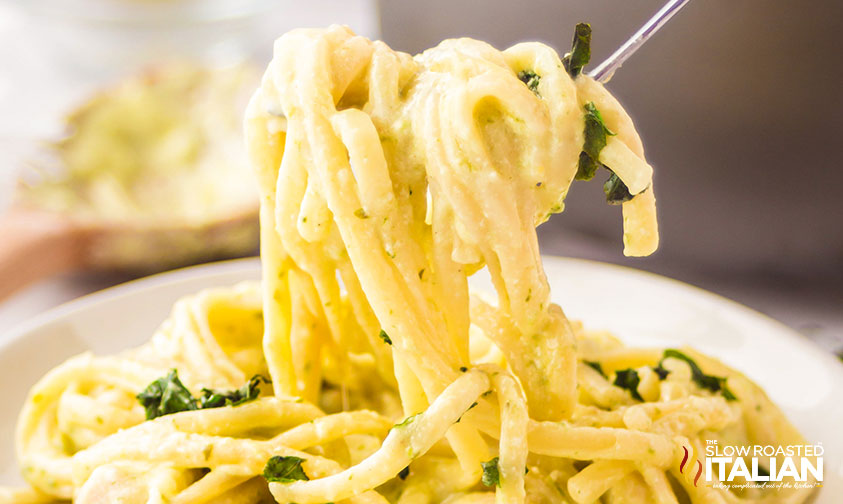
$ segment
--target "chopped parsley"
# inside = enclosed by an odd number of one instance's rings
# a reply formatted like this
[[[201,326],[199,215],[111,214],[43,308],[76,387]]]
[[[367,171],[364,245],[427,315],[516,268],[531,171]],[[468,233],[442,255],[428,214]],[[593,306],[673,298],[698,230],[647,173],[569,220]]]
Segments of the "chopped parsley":
[[[176,369],[172,369],[167,376],[159,378],[152,382],[140,393],[136,397],[145,409],[147,420],[170,414],[197,409],[195,400],[191,393],[178,378],[178,373]]]
[[[592,361],[588,361],[584,360],[583,363],[595,370],[601,375],[605,378],[607,378],[607,376],[604,371],[603,372],[602,365],[598,362]]]
[[[518,77],[536,96],[540,96],[538,90],[538,86],[540,82],[541,77],[531,70],[523,70],[518,73]]]
[[[364,219],[369,218],[369,216],[366,211],[362,208],[359,208],[354,211],[354,215],[360,219]]]
[[[179,379],[177,369],[172,369],[167,376],[159,378],[151,383],[140,393],[136,397],[146,411],[146,419],[151,420],[158,417],[179,412],[228,406],[236,406],[255,399],[259,396],[260,390],[259,386],[261,382],[268,384],[272,382],[260,375],[255,375],[240,389],[228,391],[221,391],[203,388],[199,399],[195,398]]]
[[[386,343],[390,345],[392,345],[392,341],[391,339],[386,332],[382,329],[381,329],[378,336],[381,339]]]
[[[302,463],[304,459],[293,456],[273,456],[267,462],[263,471],[263,477],[269,482],[288,483],[301,480],[307,481],[309,478],[305,473],[302,467]]]
[[[236,406],[252,400],[257,399],[260,393],[260,386],[261,382],[271,384],[270,380],[261,375],[254,375],[248,382],[239,389],[227,391],[223,391],[203,388],[199,398],[199,405],[200,409],[214,408],[228,406]]]
[[[629,368],[627,369],[617,371],[615,376],[614,385],[629,391],[632,397],[637,400],[643,402],[643,399],[637,390],[640,380],[639,376],[636,370]]]
[[[687,363],[690,367],[692,380],[701,388],[706,389],[712,392],[720,392],[727,401],[736,401],[737,398],[726,385],[727,378],[710,375],[705,374],[692,358],[677,350],[673,349],[666,349],[657,367],[662,367],[663,361],[668,358],[673,358],[681,360]]]
[[[499,468],[498,461],[499,463],[499,457],[495,457],[486,462],[481,462],[482,472],[483,470],[481,481],[483,485],[490,487],[497,486],[501,486]]]
[[[564,67],[571,77],[576,77],[581,74],[584,66],[588,64],[591,55],[590,48],[592,30],[590,24],[586,23],[578,23],[575,28],[571,52],[567,53],[562,59]]]

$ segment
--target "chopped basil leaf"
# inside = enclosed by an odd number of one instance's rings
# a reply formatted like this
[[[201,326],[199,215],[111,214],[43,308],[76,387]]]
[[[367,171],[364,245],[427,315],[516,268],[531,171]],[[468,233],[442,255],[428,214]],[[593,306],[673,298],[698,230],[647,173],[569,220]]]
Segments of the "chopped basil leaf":
[[[671,372],[664,368],[663,368],[660,363],[658,366],[652,367],[652,369],[658,376],[660,380],[664,381],[669,374]]]
[[[410,470],[409,466],[407,466],[398,473],[398,477],[402,480],[404,480],[409,476]]]
[[[726,385],[727,378],[710,375],[705,374],[692,358],[677,350],[673,349],[666,349],[659,363],[660,368],[663,362],[666,358],[675,358],[684,361],[689,365],[691,372],[693,381],[701,388],[709,390],[712,392],[720,392],[727,401],[736,401],[737,397],[730,391]]]
[[[613,172],[604,184],[603,188],[607,203],[614,205],[621,204],[632,199],[633,197],[625,183]]]
[[[239,389],[235,390],[225,391],[202,388],[199,400],[199,405],[201,409],[214,408],[228,406],[236,406],[252,400],[257,399],[260,393],[260,382],[271,384],[270,380],[260,375],[254,375],[246,384]]]
[[[240,389],[229,391],[222,391],[203,388],[197,400],[178,378],[177,370],[173,369],[166,377],[159,378],[150,384],[145,390],[138,394],[137,398],[146,411],[146,419],[150,420],[160,416],[191,410],[215,408],[227,406],[236,406],[255,399],[260,395],[260,383],[271,383],[268,379],[260,375],[255,375]]]
[[[585,112],[584,145],[578,163],[578,170],[575,178],[578,180],[590,180],[595,174],[598,168],[604,165],[598,161],[600,153],[607,143],[607,137],[616,135],[606,126],[601,114],[592,101],[584,105]]]
[[[577,172],[575,176],[576,180],[591,180],[594,176],[597,170],[603,165],[590,156],[587,152],[583,151],[580,154],[578,162]]]
[[[476,401],[472,403],[467,409],[456,421],[456,423],[460,423],[463,415],[478,405],[478,402]]]
[[[481,462],[481,465],[483,472],[481,480],[482,484],[489,487],[500,486],[500,476],[498,462],[500,457],[495,457],[486,462]]]
[[[523,70],[518,73],[518,77],[536,96],[540,96],[537,88],[540,82],[541,77],[531,70]]]
[[[197,409],[195,400],[190,391],[179,381],[177,370],[173,368],[167,376],[159,378],[151,383],[140,393],[136,396],[146,412],[146,419],[150,420],[165,415]]]
[[[600,112],[592,102],[584,104],[585,114],[584,145],[579,157],[577,171],[574,179],[581,180],[591,180],[600,167],[606,168],[611,174],[603,187],[607,202],[614,205],[623,203],[632,199],[633,197],[625,183],[608,167],[599,162],[599,154],[607,143],[607,137],[616,135],[605,124]]]
[[[309,480],[309,478],[305,473],[301,465],[304,459],[293,456],[273,456],[267,462],[263,471],[263,477],[269,482],[289,483],[300,480]]]
[[[629,368],[627,369],[617,371],[615,376],[614,385],[629,391],[632,397],[637,400],[643,402],[643,399],[636,389],[641,381],[636,370]]]
[[[591,26],[587,23],[578,23],[575,28],[571,52],[566,54],[562,59],[563,64],[568,73],[573,77],[577,77],[581,73],[583,68],[590,60]]]
[[[390,345],[392,345],[392,341],[391,339],[386,332],[382,329],[381,329],[378,336],[386,343]]]
[[[601,375],[605,378],[607,378],[607,376],[603,370],[601,365],[599,362],[591,361],[585,361],[584,359],[583,363],[597,371]]]
[[[721,384],[721,393],[726,400],[729,401],[736,401],[738,400],[734,393],[729,389],[725,383],[725,379],[724,378],[724,383]]]

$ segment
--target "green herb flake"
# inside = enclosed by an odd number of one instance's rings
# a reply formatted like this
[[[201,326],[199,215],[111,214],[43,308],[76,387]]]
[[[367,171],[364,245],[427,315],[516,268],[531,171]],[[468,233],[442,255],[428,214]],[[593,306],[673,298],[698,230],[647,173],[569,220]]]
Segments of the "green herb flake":
[[[361,219],[365,219],[369,218],[369,216],[366,211],[362,208],[359,208],[354,211],[354,215],[359,218]]]
[[[604,184],[603,188],[607,203],[614,205],[618,205],[631,200],[633,196],[626,185],[614,172],[610,176]]]
[[[268,482],[289,483],[301,480],[305,481],[309,480],[302,467],[302,463],[304,459],[293,456],[273,456],[267,462],[263,471],[263,476]]]
[[[152,382],[140,393],[136,397],[145,410],[147,420],[170,414],[197,409],[196,402],[190,391],[179,381],[177,369],[172,369],[167,376],[159,378]]]
[[[724,378],[724,382],[721,385],[721,393],[726,400],[729,401],[736,401],[738,400],[736,396],[734,394],[727,386]]]
[[[410,469],[409,466],[407,466],[399,472],[397,476],[402,480],[406,480],[410,473]]]
[[[486,462],[481,462],[482,472],[483,470],[481,481],[486,487],[501,486],[499,468],[499,457],[495,457]]]
[[[639,376],[636,370],[630,368],[617,371],[615,376],[614,385],[629,391],[632,397],[637,400],[643,402],[643,399],[638,392],[637,388],[640,382]]]
[[[417,413],[419,414],[409,416],[407,417],[399,423],[394,425],[393,428],[401,428],[408,425],[414,421],[415,421],[417,417],[418,417],[423,413]]]
[[[660,364],[652,368],[652,369],[658,376],[660,381],[662,381],[666,379],[670,372],[670,371],[664,368]]]
[[[566,70],[572,77],[576,77],[581,74],[584,66],[588,64],[591,54],[590,47],[592,30],[590,24],[586,23],[578,23],[575,28],[571,52],[566,54],[562,59],[563,64]]]
[[[607,378],[607,376],[603,369],[602,370],[602,366],[599,362],[591,361],[587,361],[585,360],[582,362],[596,371],[605,378]]]
[[[392,341],[391,339],[386,332],[382,329],[381,329],[378,336],[381,339],[386,343],[390,345],[392,345]]]
[[[227,406],[236,406],[257,399],[260,393],[260,386],[261,382],[268,384],[272,383],[267,378],[261,375],[254,375],[248,382],[239,389],[226,391],[203,388],[199,398],[199,405],[201,409],[215,408]]]
[[[540,96],[538,90],[538,86],[540,82],[541,77],[531,70],[523,70],[518,73],[518,77],[536,96]]]
[[[578,180],[589,180],[593,178],[597,170],[604,165],[598,161],[600,153],[607,143],[607,137],[616,135],[606,125],[599,110],[596,107],[593,102],[589,102],[584,105],[585,114],[584,139],[583,150],[580,155],[578,163],[578,169],[575,178]]]
[[[663,362],[666,358],[673,358],[681,360],[685,362],[689,365],[691,372],[693,381],[701,388],[706,389],[712,392],[720,392],[727,401],[734,401],[738,400],[737,398],[726,385],[727,378],[708,375],[704,373],[694,360],[679,350],[671,349],[666,349],[658,366],[661,367]]]
[[[240,389],[229,391],[222,391],[203,388],[199,398],[195,398],[179,379],[177,370],[173,368],[167,376],[158,379],[153,382],[136,397],[146,411],[146,419],[150,420],[162,416],[179,412],[239,405],[259,397],[261,382],[271,384],[270,380],[260,375],[255,375]]]

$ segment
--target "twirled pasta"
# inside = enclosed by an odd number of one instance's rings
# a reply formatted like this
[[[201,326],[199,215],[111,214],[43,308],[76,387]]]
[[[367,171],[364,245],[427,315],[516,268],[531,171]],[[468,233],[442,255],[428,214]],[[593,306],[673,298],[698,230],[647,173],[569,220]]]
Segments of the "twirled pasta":
[[[651,171],[630,118],[601,85],[584,75],[572,78],[553,49],[538,43],[519,44],[503,52],[471,39],[449,40],[415,58],[355,35],[345,27],[290,32],[276,42],[274,58],[248,109],[245,134],[261,188],[263,282],[204,292],[182,300],[148,345],[116,357],[77,356],[50,373],[32,390],[18,427],[18,455],[31,488],[14,495],[35,502],[72,498],[77,502],[187,502],[520,503],[613,503],[804,502],[811,490],[733,492],[693,484],[678,469],[684,446],[698,453],[706,438],[741,442],[800,443],[801,437],[758,387],[738,373],[688,349],[703,371],[725,377],[737,401],[698,387],[685,360],[662,359],[659,351],[626,349],[610,335],[586,332],[551,303],[534,227],[561,210],[583,147],[585,105],[595,106],[612,133],[598,159],[620,178],[633,197],[623,205],[625,254],[646,256],[658,246]],[[180,412],[145,421],[134,394],[173,367],[189,389],[238,387],[252,374],[269,374],[273,392],[241,405]],[[268,483],[260,476],[269,457],[298,457],[305,476]],[[467,277],[487,267],[497,296],[470,293]],[[614,385],[606,377],[630,367],[640,379],[630,391]],[[486,466],[498,476],[490,488],[480,482]],[[538,76],[531,86],[518,77],[523,71]]]

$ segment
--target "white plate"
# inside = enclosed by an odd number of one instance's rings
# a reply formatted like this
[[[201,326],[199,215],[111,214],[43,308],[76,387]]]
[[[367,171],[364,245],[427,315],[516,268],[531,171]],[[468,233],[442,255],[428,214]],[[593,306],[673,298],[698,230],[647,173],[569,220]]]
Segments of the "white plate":
[[[553,300],[562,306],[570,318],[582,320],[588,327],[611,330],[629,345],[662,347],[689,344],[738,369],[763,386],[771,397],[786,413],[810,443],[821,443],[824,448],[824,487],[816,503],[838,502],[843,492],[843,366],[836,359],[784,325],[732,301],[666,277],[627,268],[590,261],[545,257],[544,263],[553,291]],[[14,423],[27,391],[46,371],[73,355],[88,350],[104,355],[144,343],[168,313],[175,299],[207,287],[228,285],[259,277],[259,262],[254,258],[188,268],[135,281],[85,297],[49,311],[16,328],[0,339],[0,397],[4,398],[0,418],[0,485],[20,483],[13,448]],[[475,282],[481,287],[488,281],[481,278]]]

